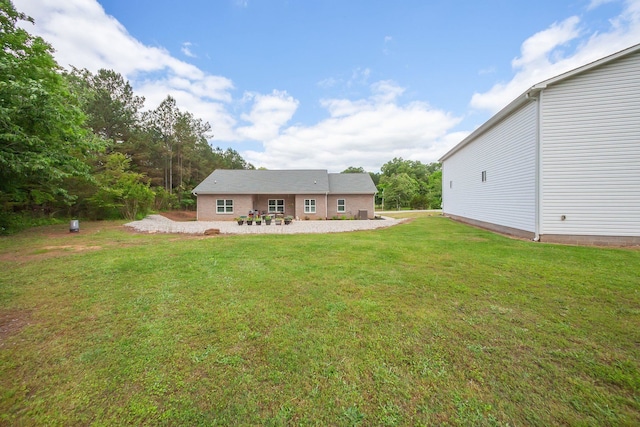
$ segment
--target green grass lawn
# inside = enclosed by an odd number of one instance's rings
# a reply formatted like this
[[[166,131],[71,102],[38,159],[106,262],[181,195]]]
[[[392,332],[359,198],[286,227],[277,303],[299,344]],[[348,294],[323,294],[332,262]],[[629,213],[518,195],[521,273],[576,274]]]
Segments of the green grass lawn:
[[[133,234],[116,222],[82,223],[80,234],[69,234],[66,225],[37,228],[0,240],[0,424],[17,425],[458,425],[640,425],[640,250],[551,245],[514,240],[433,216],[377,231],[321,235],[264,235],[195,237]]]

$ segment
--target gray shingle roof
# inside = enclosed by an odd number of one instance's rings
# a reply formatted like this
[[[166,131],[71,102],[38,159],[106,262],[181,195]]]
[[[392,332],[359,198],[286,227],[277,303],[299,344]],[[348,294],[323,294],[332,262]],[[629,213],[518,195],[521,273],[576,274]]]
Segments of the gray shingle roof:
[[[329,175],[329,181],[330,193],[339,194],[369,194],[376,193],[377,191],[376,187],[368,173],[333,173]]]
[[[322,194],[329,193],[352,194],[371,194],[376,192],[376,188],[368,174],[328,174],[327,170],[230,170],[218,169],[212,173],[193,190],[193,194]]]

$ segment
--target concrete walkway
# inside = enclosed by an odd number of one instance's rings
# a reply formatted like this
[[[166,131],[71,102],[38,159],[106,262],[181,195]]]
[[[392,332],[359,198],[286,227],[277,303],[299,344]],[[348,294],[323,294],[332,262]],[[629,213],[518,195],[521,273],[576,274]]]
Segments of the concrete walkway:
[[[234,221],[199,221],[177,222],[160,215],[150,215],[144,219],[128,223],[124,225],[138,231],[152,233],[171,233],[204,234],[206,230],[219,230],[219,234],[287,234],[310,233],[331,233],[378,229],[395,225],[406,221],[406,219],[396,219],[385,217],[379,220],[337,220],[315,221],[294,221],[288,225],[276,225],[274,220],[271,225],[245,225],[239,225]]]

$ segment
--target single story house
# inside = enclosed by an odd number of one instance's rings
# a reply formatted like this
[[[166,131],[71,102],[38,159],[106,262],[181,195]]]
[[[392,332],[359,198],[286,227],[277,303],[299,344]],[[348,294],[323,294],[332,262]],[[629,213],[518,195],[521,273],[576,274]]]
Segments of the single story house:
[[[368,173],[329,173],[325,170],[230,170],[218,169],[213,172],[192,191],[197,198],[197,220],[232,220],[239,216],[246,216],[251,212],[289,216],[302,219],[327,219],[344,216],[365,219],[374,219],[375,197],[377,189]]]
[[[534,85],[463,140],[440,159],[443,165],[443,213],[449,217],[500,232],[548,242],[591,244],[640,244],[640,44]]]

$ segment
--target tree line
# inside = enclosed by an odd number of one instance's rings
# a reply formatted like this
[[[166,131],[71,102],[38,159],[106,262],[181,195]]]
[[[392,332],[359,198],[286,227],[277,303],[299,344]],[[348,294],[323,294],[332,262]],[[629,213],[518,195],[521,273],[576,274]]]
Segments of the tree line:
[[[113,70],[100,69],[95,74],[85,69],[64,70],[53,59],[53,48],[43,39],[33,35],[16,25],[20,21],[33,22],[32,18],[16,10],[10,0],[0,0],[0,169],[0,232],[7,232],[27,217],[76,216],[99,219],[119,217],[136,218],[153,209],[190,208],[195,202],[190,190],[216,168],[253,169],[234,149],[213,148],[207,141],[213,137],[210,124],[177,107],[175,99],[168,95],[155,109],[143,111],[144,98],[135,94],[129,82]]]
[[[368,172],[377,188],[376,204],[387,210],[398,210],[402,208],[423,209],[440,209],[442,204],[442,172],[440,163],[435,163],[424,164],[419,161],[405,160],[401,158],[395,158],[381,166],[381,173]],[[366,173],[363,167],[349,167],[341,173]]]
[[[101,69],[94,73],[86,69],[64,69],[55,62],[51,45],[16,25],[20,21],[33,22],[32,18],[16,10],[10,0],[0,0],[0,182],[0,234],[53,217],[80,217],[92,219],[123,218],[133,219],[146,215],[149,211],[175,208],[188,209],[196,206],[191,190],[215,169],[255,169],[236,150],[211,147],[208,141],[213,137],[210,124],[179,108],[174,98],[168,95],[155,109],[143,111],[145,99],[135,94],[129,82],[114,70]],[[439,208],[441,203],[441,171],[438,163],[427,164],[395,158],[382,166],[381,173],[370,173],[378,189],[377,203],[387,209],[412,208]],[[351,167],[343,172],[365,172],[362,168]]]

